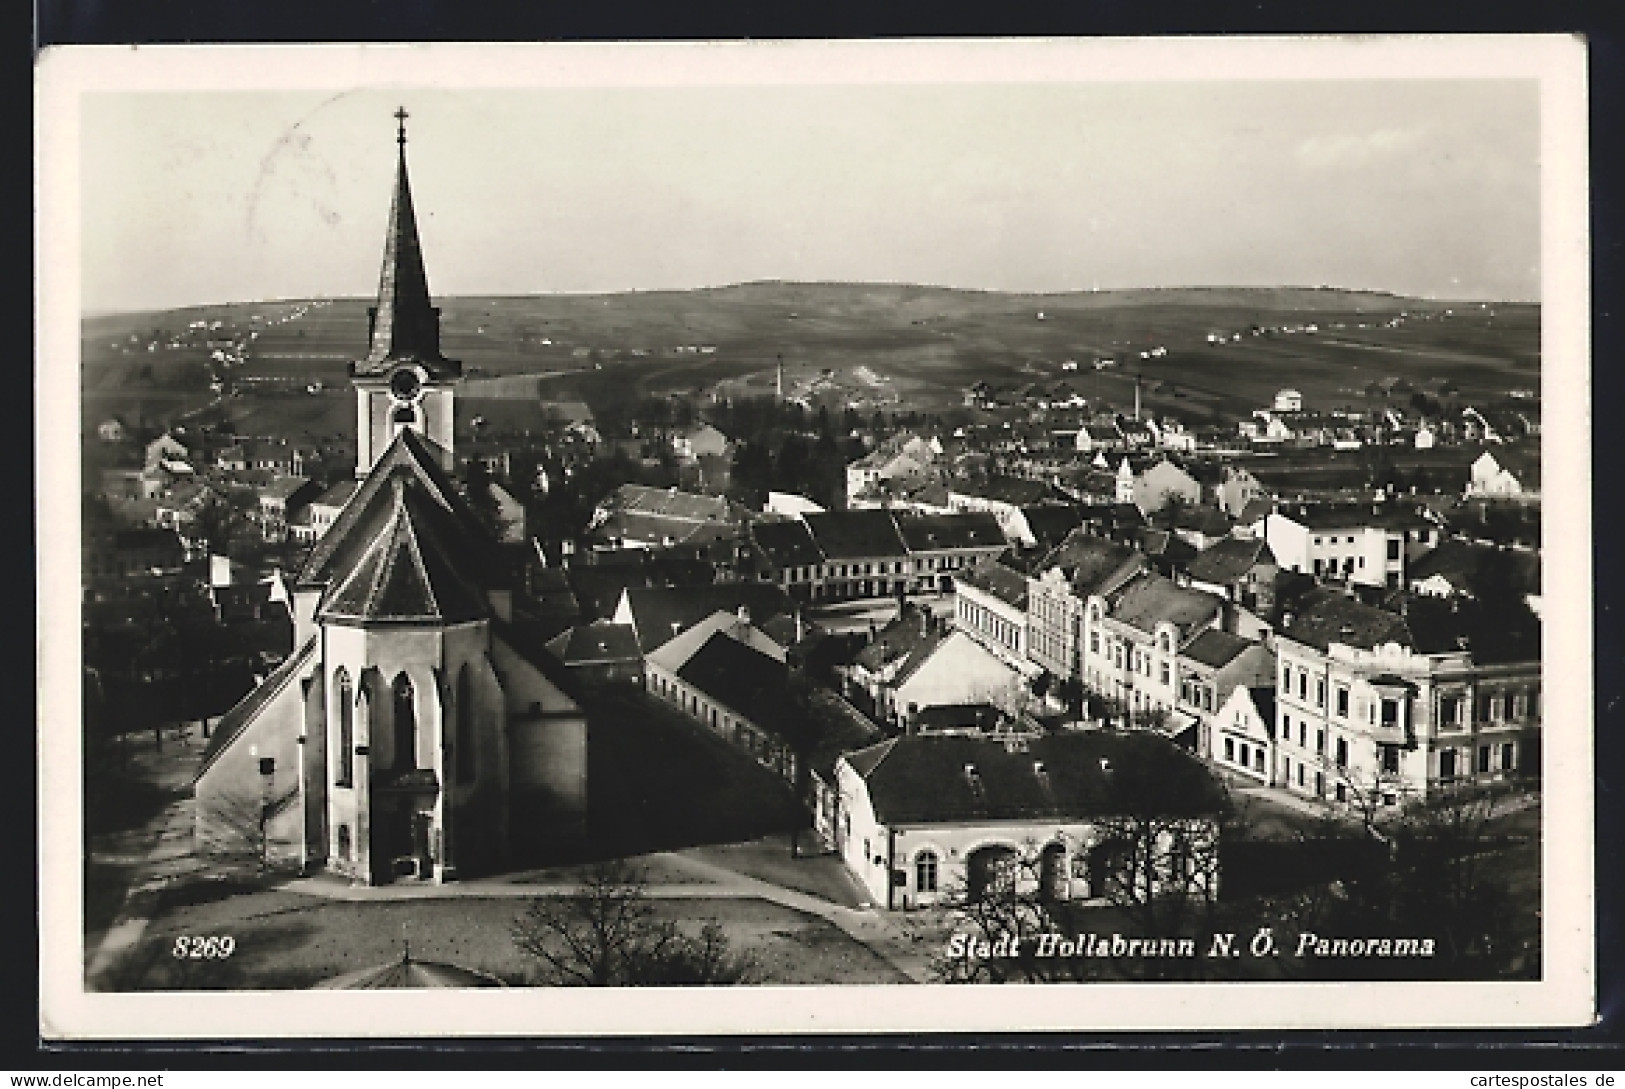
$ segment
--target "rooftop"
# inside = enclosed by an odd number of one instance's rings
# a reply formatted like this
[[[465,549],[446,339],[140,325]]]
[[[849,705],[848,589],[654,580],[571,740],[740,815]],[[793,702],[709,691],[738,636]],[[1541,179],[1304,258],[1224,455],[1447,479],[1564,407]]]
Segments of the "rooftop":
[[[876,557],[904,557],[909,553],[890,511],[876,509],[862,509],[806,514],[803,519],[825,559],[837,560]]]
[[[1152,633],[1158,624],[1166,623],[1173,624],[1183,636],[1212,619],[1222,607],[1221,599],[1207,593],[1181,586],[1170,579],[1152,572],[1144,572],[1124,586],[1110,611],[1111,616],[1145,633]]]
[[[1193,580],[1216,585],[1225,585],[1235,582],[1259,564],[1273,565],[1277,562],[1264,539],[1227,537],[1199,553],[1190,563],[1187,570]]]
[[[1200,817],[1217,813],[1223,797],[1215,780],[1199,762],[1158,735],[1089,730],[1041,736],[1013,749],[1004,740],[954,734],[913,734],[891,739],[848,756],[847,763],[865,779],[878,820],[891,826],[985,820],[1049,820],[1138,815]]]

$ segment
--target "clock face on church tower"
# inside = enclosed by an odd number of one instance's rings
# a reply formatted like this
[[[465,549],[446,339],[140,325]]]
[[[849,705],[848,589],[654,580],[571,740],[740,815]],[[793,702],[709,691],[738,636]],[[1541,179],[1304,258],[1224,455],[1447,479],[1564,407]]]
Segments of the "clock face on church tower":
[[[422,388],[422,378],[414,368],[404,367],[394,371],[389,378],[389,388],[391,396],[399,402],[411,402],[417,398]]]

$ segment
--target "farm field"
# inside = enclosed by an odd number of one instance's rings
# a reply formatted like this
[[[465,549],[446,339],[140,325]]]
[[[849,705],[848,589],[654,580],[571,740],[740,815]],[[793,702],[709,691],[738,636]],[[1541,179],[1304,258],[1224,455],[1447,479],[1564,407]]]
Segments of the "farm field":
[[[1230,420],[1266,403],[1282,385],[1299,388],[1311,409],[1333,409],[1357,400],[1364,385],[1387,377],[1454,382],[1466,402],[1539,387],[1539,307],[1533,304],[1427,302],[1384,294],[1323,289],[1183,289],[1024,295],[899,285],[755,283],[697,291],[441,299],[444,351],[464,362],[469,377],[539,373],[546,396],[584,399],[595,408],[635,393],[701,392],[723,379],[755,378],[750,387],[766,392],[780,356],[792,382],[827,369],[848,373],[861,366],[880,375],[890,398],[928,412],[960,403],[962,389],[974,381],[1070,381],[1083,395],[1128,404],[1138,374],[1147,408],[1192,422]],[[306,385],[345,388],[345,362],[366,350],[366,299],[217,305],[158,313],[96,316],[82,323],[86,420],[126,411],[159,420],[210,403],[207,360],[213,343],[242,342],[243,363],[231,372],[242,384],[287,390],[297,408],[261,409],[278,428],[296,416],[312,434],[343,428],[342,409],[301,401]],[[234,417],[274,398],[243,396],[229,402]],[[1110,369],[1092,369],[1095,359],[1115,360]],[[1210,338],[1240,333],[1240,341],[1210,342]]]

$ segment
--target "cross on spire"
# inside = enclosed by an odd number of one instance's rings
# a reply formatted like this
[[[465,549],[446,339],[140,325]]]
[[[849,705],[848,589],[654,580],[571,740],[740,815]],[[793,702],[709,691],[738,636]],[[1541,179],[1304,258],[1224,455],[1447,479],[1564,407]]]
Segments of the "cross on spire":
[[[403,107],[399,107],[394,115],[398,122],[398,131],[397,142],[403,149],[407,140],[405,128],[405,123],[409,116],[408,112]]]

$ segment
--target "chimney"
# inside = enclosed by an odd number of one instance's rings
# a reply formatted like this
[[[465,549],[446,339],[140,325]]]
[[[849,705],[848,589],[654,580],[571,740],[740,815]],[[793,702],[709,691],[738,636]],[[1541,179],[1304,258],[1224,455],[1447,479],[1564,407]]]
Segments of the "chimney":
[[[806,638],[806,626],[803,613],[798,606],[794,611],[794,636],[796,643],[800,643]]]
[[[932,623],[932,615],[930,611],[922,608],[920,611],[920,631],[922,636],[930,634]]]
[[[741,626],[749,626],[751,622],[750,612],[748,606],[741,604],[736,611],[736,619]]]

